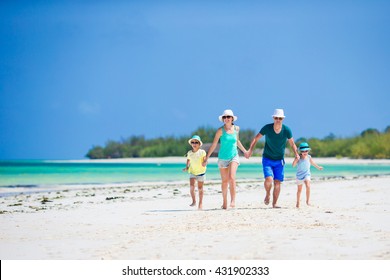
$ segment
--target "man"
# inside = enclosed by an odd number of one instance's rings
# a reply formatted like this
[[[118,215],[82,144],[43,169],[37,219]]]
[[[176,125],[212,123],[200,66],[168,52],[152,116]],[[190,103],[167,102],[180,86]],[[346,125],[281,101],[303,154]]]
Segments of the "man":
[[[290,128],[283,124],[283,121],[285,117],[283,109],[275,109],[273,116],[274,122],[264,126],[252,141],[249,150],[245,155],[248,159],[252,154],[256,144],[264,136],[266,136],[265,146],[262,159],[263,171],[265,180],[264,185],[266,192],[264,202],[267,206],[269,204],[272,185],[274,186],[272,204],[273,208],[280,208],[277,203],[280,192],[281,182],[284,182],[284,156],[287,140],[294,151],[296,159],[300,159]]]

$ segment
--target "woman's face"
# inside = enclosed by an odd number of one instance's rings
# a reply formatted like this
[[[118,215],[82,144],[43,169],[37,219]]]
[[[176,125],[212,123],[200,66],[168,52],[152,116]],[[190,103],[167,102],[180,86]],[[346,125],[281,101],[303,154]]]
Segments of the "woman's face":
[[[232,116],[223,116],[222,118],[224,122],[225,123],[230,122],[234,119],[233,118]]]

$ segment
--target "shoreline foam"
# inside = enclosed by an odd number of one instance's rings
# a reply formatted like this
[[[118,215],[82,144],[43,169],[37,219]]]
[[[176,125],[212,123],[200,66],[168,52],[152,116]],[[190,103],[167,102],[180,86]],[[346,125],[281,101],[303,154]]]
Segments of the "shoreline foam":
[[[63,162],[86,163],[181,163],[185,162],[185,157],[159,157],[155,158],[130,158],[108,159],[92,159],[62,160],[46,160],[46,162]],[[332,157],[328,158],[316,158],[316,162],[318,162],[321,164],[390,164],[390,159],[359,159],[341,158],[337,158]],[[249,163],[261,163],[262,157],[252,157],[247,159],[242,156],[241,155],[240,160],[242,164]],[[217,163],[217,158],[212,156],[209,160],[210,163]],[[293,159],[294,158],[288,157],[285,158],[286,163],[292,163]]]

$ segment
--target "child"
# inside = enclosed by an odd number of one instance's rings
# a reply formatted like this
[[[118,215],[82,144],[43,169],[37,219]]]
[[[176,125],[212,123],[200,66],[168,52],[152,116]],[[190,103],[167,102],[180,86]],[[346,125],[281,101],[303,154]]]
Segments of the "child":
[[[298,150],[300,154],[300,159],[295,158],[293,162],[293,167],[297,166],[296,178],[298,187],[297,192],[297,200],[296,207],[299,208],[300,204],[300,197],[302,188],[304,182],[306,186],[306,203],[309,207],[310,205],[309,201],[310,197],[310,175],[311,177],[310,168],[311,165],[315,166],[318,170],[322,170],[324,168],[316,164],[308,153],[311,149],[308,144],[308,143],[304,142],[299,145]]]
[[[206,156],[206,152],[200,148],[203,144],[200,137],[198,135],[194,135],[191,139],[188,140],[188,143],[192,146],[192,150],[188,151],[187,156],[186,168],[183,169],[183,171],[188,171],[190,174],[190,193],[192,198],[192,202],[190,206],[196,206],[195,187],[195,183],[197,180],[199,197],[199,202],[198,209],[201,210],[203,206],[202,204],[203,200],[203,186],[205,178],[206,167],[202,165]]]

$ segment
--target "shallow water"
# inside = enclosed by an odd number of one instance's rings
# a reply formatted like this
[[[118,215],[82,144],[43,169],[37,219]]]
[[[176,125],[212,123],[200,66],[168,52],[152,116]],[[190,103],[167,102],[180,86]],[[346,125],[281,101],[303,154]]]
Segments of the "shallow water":
[[[181,170],[185,165],[185,158],[182,163],[117,163],[78,162],[64,161],[58,162],[38,160],[30,161],[0,161],[0,195],[9,192],[23,192],[27,189],[42,188],[50,188],[82,186],[111,185],[147,182],[176,181],[184,181],[188,180],[188,174]],[[319,171],[312,167],[312,177],[347,177],[390,174],[390,164],[369,164],[323,164],[324,170]],[[246,163],[240,165],[237,174],[237,179],[248,179],[263,180],[261,163]],[[220,180],[219,171],[217,165],[210,163],[207,170],[207,180]],[[295,170],[290,163],[285,166],[285,175],[286,179],[293,179],[295,176]]]

